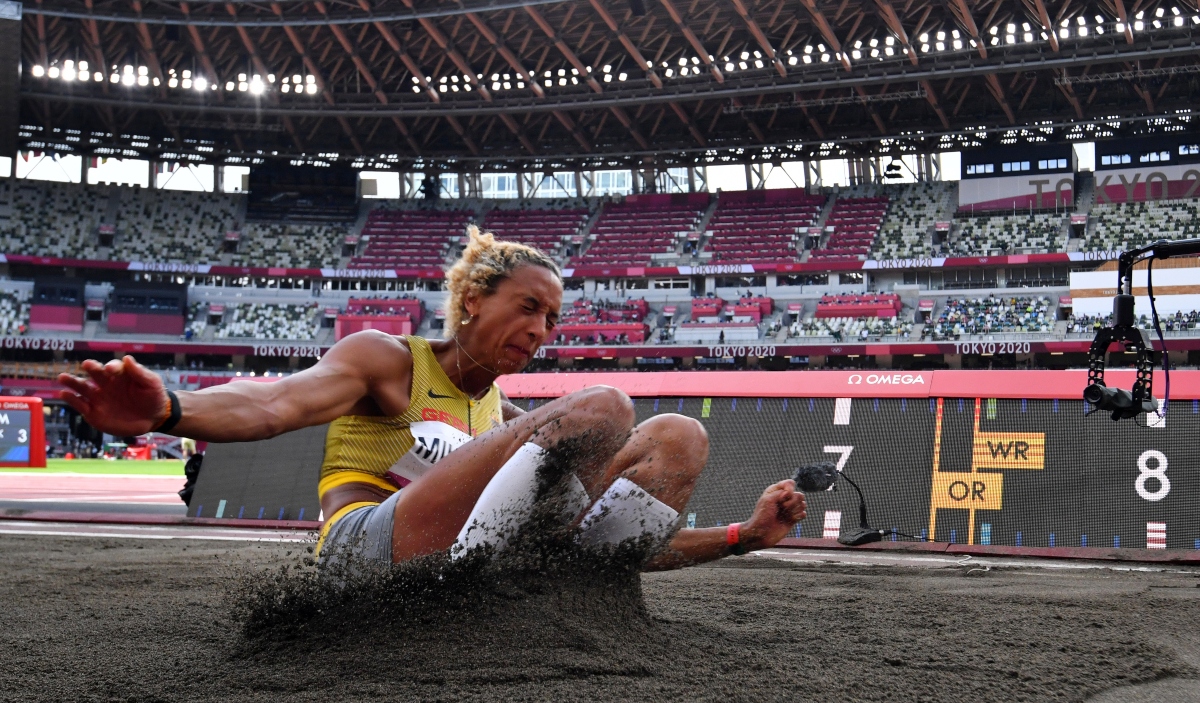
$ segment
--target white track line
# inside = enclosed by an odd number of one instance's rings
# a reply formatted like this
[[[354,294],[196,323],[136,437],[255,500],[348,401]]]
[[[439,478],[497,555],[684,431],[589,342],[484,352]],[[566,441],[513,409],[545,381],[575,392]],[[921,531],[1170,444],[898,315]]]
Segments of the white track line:
[[[986,557],[948,554],[939,555],[887,552],[874,552],[838,550],[768,549],[751,553],[755,556],[793,562],[824,563],[860,566],[901,566],[925,568],[980,567],[1028,568],[1054,570],[1103,570],[1149,572],[1198,573],[1200,568],[1170,564],[1134,564],[1123,562],[1049,559],[1039,558]]]
[[[257,542],[304,542],[313,540],[313,533],[305,530],[273,530],[242,528],[175,526],[156,526],[20,521],[0,521],[0,534],[67,537],[89,537],[168,540],[175,539]]]

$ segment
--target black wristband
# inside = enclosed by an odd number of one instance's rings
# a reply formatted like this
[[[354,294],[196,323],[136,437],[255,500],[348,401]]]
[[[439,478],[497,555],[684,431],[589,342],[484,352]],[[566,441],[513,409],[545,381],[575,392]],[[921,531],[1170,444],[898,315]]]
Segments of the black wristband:
[[[168,417],[157,427],[152,430],[154,432],[169,434],[172,429],[177,425],[182,418],[182,413],[179,401],[175,393],[171,390],[167,390],[170,406],[170,411]]]

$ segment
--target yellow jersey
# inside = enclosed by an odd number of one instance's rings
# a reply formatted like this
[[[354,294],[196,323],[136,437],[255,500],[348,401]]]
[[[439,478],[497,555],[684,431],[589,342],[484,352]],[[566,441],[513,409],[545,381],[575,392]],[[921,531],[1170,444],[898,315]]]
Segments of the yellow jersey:
[[[408,409],[398,416],[342,416],[329,424],[318,489],[321,498],[331,488],[353,482],[368,483],[391,494],[418,477],[434,463],[472,437],[488,430],[502,422],[500,389],[494,383],[482,398],[474,400],[454,385],[439,364],[428,341],[418,336],[405,336],[413,359],[412,384]]]

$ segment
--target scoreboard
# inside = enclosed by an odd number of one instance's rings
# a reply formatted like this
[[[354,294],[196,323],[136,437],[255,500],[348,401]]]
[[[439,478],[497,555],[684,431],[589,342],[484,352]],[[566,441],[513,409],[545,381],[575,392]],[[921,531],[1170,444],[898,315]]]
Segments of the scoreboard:
[[[40,398],[32,397],[0,396],[0,467],[46,468],[43,403]]]
[[[796,465],[816,461],[832,461],[860,486],[866,495],[870,526],[921,540],[977,545],[1200,550],[1200,371],[1172,371],[1172,398],[1168,412],[1114,423],[1106,413],[1089,414],[1081,397],[1087,371],[983,371],[871,372],[848,371],[595,374],[526,374],[505,378],[506,393],[523,407],[534,407],[564,393],[598,383],[614,384],[632,395],[639,422],[662,413],[679,413],[702,422],[710,438],[709,460],[684,511],[685,524],[697,527],[719,526],[747,518],[764,486],[791,476]],[[846,484],[831,492],[808,495],[808,517],[798,525],[794,537],[831,539],[858,524],[858,496]],[[1107,377],[1113,387],[1130,388],[1133,372],[1114,370]],[[1164,379],[1156,373],[1155,392],[1165,391]]]

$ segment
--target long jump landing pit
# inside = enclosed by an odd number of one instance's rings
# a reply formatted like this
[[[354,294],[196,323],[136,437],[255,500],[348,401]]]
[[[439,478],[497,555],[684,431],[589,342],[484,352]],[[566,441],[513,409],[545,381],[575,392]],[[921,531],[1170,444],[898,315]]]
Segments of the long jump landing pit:
[[[1167,420],[1144,428],[1082,415],[1079,374],[1025,375],[959,373],[862,375],[812,372],[791,374],[569,374],[513,377],[509,395],[530,407],[589,382],[628,384],[640,420],[662,412],[682,412],[706,424],[714,451],[684,517],[701,528],[745,517],[762,486],[787,475],[797,462],[835,458],[864,486],[876,526],[939,540],[926,551],[780,549],[670,573],[595,582],[557,579],[453,593],[402,622],[364,606],[350,622],[299,618],[284,628],[247,635],[236,606],[258,587],[292,578],[308,546],[246,531],[247,542],[227,541],[229,530],[186,533],[200,524],[157,530],[14,520],[0,540],[0,700],[696,700],[881,701],[1200,700],[1200,572],[1186,564],[1063,563],[989,555],[987,550],[1075,550],[1103,559],[1110,548],[1176,559],[1200,546],[1200,489],[1195,438],[1200,422],[1200,373],[1176,377],[1177,404]],[[857,506],[851,492],[810,495],[809,515],[790,543],[835,535]],[[262,505],[262,498],[229,483],[226,505]],[[294,506],[316,489],[297,485]]]
[[[679,571],[642,576],[643,608],[608,616],[555,590],[511,594],[487,613],[433,616],[401,630],[351,633],[332,641],[314,633],[250,648],[230,611],[242,575],[295,564],[304,546],[290,543],[5,534],[0,542],[0,645],[4,655],[0,699],[19,701],[96,700],[100,701],[617,700],[961,701],[1066,700],[1197,700],[1200,687],[1200,569],[1170,565],[1126,568],[1077,562],[1079,568],[1039,569],[1037,560],[1004,559],[1004,566],[991,566],[986,558],[887,556],[870,565],[840,563],[864,558],[867,552],[776,550]]]

